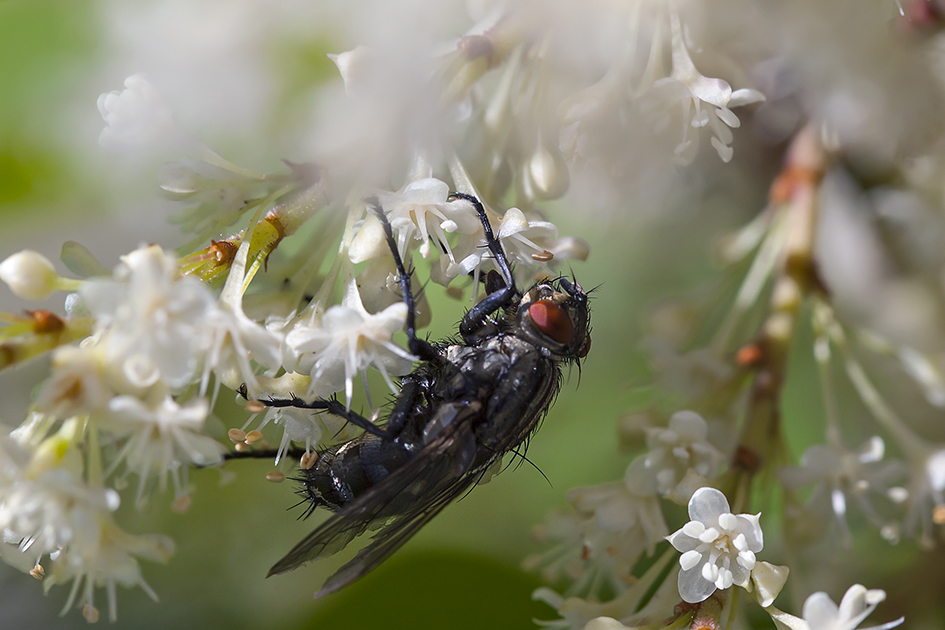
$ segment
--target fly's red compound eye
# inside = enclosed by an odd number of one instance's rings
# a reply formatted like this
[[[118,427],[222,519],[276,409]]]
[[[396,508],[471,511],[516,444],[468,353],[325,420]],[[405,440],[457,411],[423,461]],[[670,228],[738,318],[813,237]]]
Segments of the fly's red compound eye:
[[[550,301],[540,299],[529,306],[529,316],[538,329],[547,337],[561,344],[566,344],[570,342],[574,332],[574,328],[570,318],[562,307]]]

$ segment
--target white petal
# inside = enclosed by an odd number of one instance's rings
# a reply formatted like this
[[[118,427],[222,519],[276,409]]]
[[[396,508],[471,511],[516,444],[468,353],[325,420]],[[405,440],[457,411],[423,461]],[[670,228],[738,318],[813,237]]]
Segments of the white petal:
[[[694,569],[690,571],[680,571],[678,578],[678,588],[680,596],[686,603],[696,603],[706,600],[717,588],[710,582],[703,578],[700,569]]]
[[[699,563],[703,561],[703,554],[695,550],[691,550],[682,554],[679,561],[681,568],[685,571],[690,570],[699,565]]]
[[[725,530],[729,531],[733,531],[737,527],[738,521],[734,514],[728,513],[724,513],[718,516],[718,521],[719,525]]]
[[[731,128],[736,128],[740,127],[740,121],[736,115],[729,109],[724,107],[716,110],[716,114],[721,121]]]
[[[668,424],[669,428],[676,433],[687,436],[691,441],[704,441],[708,433],[708,427],[704,418],[696,412],[687,410],[683,410],[673,414]]]
[[[730,513],[730,506],[724,494],[715,488],[705,487],[696,491],[690,500],[688,508],[690,519],[708,524],[717,522],[718,516],[724,513]]]
[[[681,529],[671,535],[666,537],[666,539],[677,551],[684,552],[697,548],[701,544],[699,540],[685,534],[682,529]]]
[[[690,521],[683,526],[682,530],[685,534],[694,538],[698,538],[700,536],[705,532],[706,528],[704,524],[698,521]]]
[[[836,605],[825,592],[816,592],[809,596],[806,600],[803,607],[803,617],[812,628],[828,628],[841,627],[836,625],[839,620],[839,610]]]
[[[528,229],[529,224],[523,212],[517,208],[512,207],[508,209],[503,217],[498,230],[497,238],[501,240]]]
[[[762,93],[756,90],[747,88],[741,88],[733,92],[727,106],[730,108],[738,107],[757,102],[763,102],[767,99]]]
[[[753,594],[755,598],[762,607],[766,608],[774,602],[786,582],[789,572],[789,567],[774,565],[767,562],[759,562],[751,572],[751,579],[754,586]]]
[[[745,536],[748,544],[748,548],[757,553],[763,549],[763,533],[760,524],[760,513],[756,515],[742,514],[735,516],[740,522],[737,530]]]

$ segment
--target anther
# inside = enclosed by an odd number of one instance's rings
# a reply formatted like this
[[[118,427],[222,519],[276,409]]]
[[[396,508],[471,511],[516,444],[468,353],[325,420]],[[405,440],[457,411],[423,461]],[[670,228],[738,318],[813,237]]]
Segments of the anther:
[[[304,452],[300,459],[300,468],[304,470],[308,470],[312,468],[315,464],[318,458],[318,452]]]

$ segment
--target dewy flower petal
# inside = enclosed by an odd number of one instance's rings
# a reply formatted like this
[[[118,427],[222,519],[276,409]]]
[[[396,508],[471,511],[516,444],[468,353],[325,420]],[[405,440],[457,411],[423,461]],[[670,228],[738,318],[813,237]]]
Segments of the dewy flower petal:
[[[672,546],[684,553],[680,560],[681,570],[678,579],[679,594],[687,603],[697,603],[705,600],[717,589],[724,589],[734,585],[749,587],[750,572],[755,566],[755,553],[760,552],[763,546],[762,534],[757,516],[745,515],[732,515],[727,499],[719,490],[706,487],[695,491],[689,503],[689,512],[693,521],[666,538]]]

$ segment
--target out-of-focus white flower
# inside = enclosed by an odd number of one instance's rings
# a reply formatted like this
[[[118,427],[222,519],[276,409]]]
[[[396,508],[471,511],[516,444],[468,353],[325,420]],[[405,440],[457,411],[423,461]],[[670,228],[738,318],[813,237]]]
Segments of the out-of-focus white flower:
[[[179,224],[184,232],[211,236],[215,236],[238,219],[246,207],[246,200],[260,194],[261,183],[259,178],[199,160],[183,158],[177,162],[163,164],[158,176],[158,184],[164,196],[173,200],[196,204],[179,211],[171,221]]]
[[[707,441],[708,425],[700,415],[692,411],[680,411],[672,415],[667,428],[646,428],[648,452],[635,460],[627,469],[625,481],[628,487],[637,489],[642,493],[650,492],[670,497],[683,505],[688,502],[694,489],[692,476],[687,479],[687,473],[694,472],[704,482],[714,477],[724,459],[724,455]]]
[[[55,551],[73,543],[119,506],[120,500],[117,492],[110,488],[90,487],[80,477],[77,462],[62,460],[69,447],[56,436],[31,455],[20,451],[11,440],[4,440],[4,452],[0,454],[12,473],[0,487],[0,527],[4,541],[17,544],[20,550],[31,552],[36,563],[45,554]]]
[[[647,96],[654,111],[659,107],[661,111],[661,119],[657,124],[657,128],[668,126],[672,107],[665,107],[674,104],[681,107],[683,123],[682,137],[675,149],[675,161],[686,165],[693,160],[699,147],[699,133],[690,133],[690,128],[697,129],[708,126],[714,134],[710,142],[724,162],[729,162],[734,154],[730,145],[734,136],[730,129],[740,127],[740,120],[730,109],[766,100],[763,95],[756,90],[745,88],[733,91],[730,85],[724,80],[705,77],[696,69],[684,40],[678,16],[674,10],[670,12],[672,42],[672,59],[673,69],[670,77],[659,79],[654,82]]]
[[[711,349],[701,348],[684,354],[675,349],[671,343],[661,336],[645,338],[642,345],[650,357],[657,379],[656,386],[668,392],[681,394],[690,399],[697,399],[709,393],[721,390],[734,375],[732,367],[724,362]]]
[[[107,381],[106,368],[101,350],[95,346],[86,347],[64,346],[57,349],[53,355],[51,375],[39,393],[34,404],[34,409],[61,419],[85,413],[91,413],[102,410],[107,406],[108,401],[114,394]]]
[[[893,485],[907,474],[906,465],[898,461],[884,461],[884,443],[880,437],[874,436],[854,452],[841,446],[821,444],[810,447],[801,458],[801,466],[785,468],[779,471],[779,477],[786,487],[794,489],[813,483],[817,486],[809,502],[813,509],[829,509],[838,521],[847,540],[850,534],[846,524],[847,500],[848,495],[856,500],[864,514],[879,528],[886,524],[871,503],[871,494],[881,494],[895,501],[903,490]]]
[[[69,597],[63,608],[63,614],[75,604],[81,606],[86,620],[90,622],[97,621],[99,614],[94,602],[94,588],[103,585],[107,593],[109,620],[113,622],[117,619],[116,583],[126,587],[140,586],[155,602],[158,596],[143,579],[135,556],[165,563],[174,552],[173,541],[162,535],[131,535],[120,529],[109,517],[97,523],[85,523],[79,538],[61,552],[54,561],[51,574],[43,584],[46,590],[59,583],[74,580]]]
[[[573,489],[567,495],[575,513],[555,515],[535,535],[542,539],[552,539],[558,544],[547,553],[529,558],[525,563],[532,568],[542,567],[550,581],[557,579],[561,570],[576,583],[569,592],[592,592],[602,588],[621,591],[631,579],[630,572],[636,559],[644,552],[652,553],[655,546],[668,532],[657,496],[639,494],[619,481],[600,485]]]
[[[153,475],[157,475],[162,491],[166,488],[168,475],[172,477],[177,497],[185,495],[187,490],[181,482],[181,467],[192,464],[204,466],[221,462],[224,449],[219,442],[201,433],[208,411],[207,401],[203,399],[193,399],[183,406],[167,395],[158,405],[150,405],[132,396],[119,396],[112,399],[109,404],[110,416],[100,424],[125,439],[124,445],[116,456],[112,467],[125,460],[127,468],[139,476],[137,495],[138,502],[143,498],[147,482]]]
[[[157,246],[146,246],[125,255],[114,273],[113,279],[95,279],[87,281],[80,290],[85,304],[94,315],[100,330],[107,363],[117,368],[121,377],[134,387],[148,387],[162,380],[173,388],[185,386],[194,379],[209,341],[206,334],[208,320],[217,307],[214,294],[196,279],[177,277],[177,260]]]
[[[745,587],[756,564],[755,554],[763,549],[763,535],[759,521],[760,515],[732,515],[726,496],[717,489],[707,487],[696,490],[689,503],[689,515],[692,520],[666,539],[682,554],[679,561],[682,569],[678,579],[679,594],[688,603],[702,602],[718,589],[726,589],[734,585]]]
[[[392,342],[392,336],[403,328],[407,315],[407,306],[401,301],[376,314],[369,313],[361,303],[356,284],[351,281],[342,304],[330,307],[317,323],[300,323],[286,335],[286,345],[291,355],[285,368],[311,375],[312,381],[309,394],[324,397],[344,389],[348,407],[353,395],[353,380],[355,375],[371,365],[379,370],[393,392],[398,391],[389,376],[407,374],[412,368],[415,357]]]
[[[97,105],[106,125],[99,137],[99,145],[108,151],[117,152],[160,146],[187,146],[193,141],[178,125],[171,109],[159,92],[142,72],[127,78],[124,82],[125,90],[104,93],[98,98]]]
[[[588,622],[584,627],[584,630],[629,630],[628,626],[610,617],[598,617]]]
[[[56,271],[52,263],[44,256],[32,250],[23,250],[6,258],[0,265],[0,277],[18,297],[30,300],[41,300],[46,298],[54,292],[64,288],[73,288],[61,286],[63,280]]]
[[[364,76],[366,73],[365,66],[371,63],[372,59],[376,53],[366,46],[359,45],[351,50],[336,54],[328,54],[328,56],[336,65],[345,85],[345,91],[348,96],[364,96],[364,83],[370,80]]]
[[[945,449],[939,445],[930,448],[924,444],[914,443],[906,449],[911,470],[908,489],[909,503],[909,510],[904,523],[904,530],[911,535],[918,534],[923,545],[930,546],[935,543],[932,537],[933,524],[945,521]]]
[[[811,594],[804,603],[803,616],[810,630],[855,630],[886,597],[886,593],[879,589],[866,589],[863,585],[855,584],[848,589],[838,607],[824,591]],[[894,621],[860,630],[887,630],[903,623],[904,617]]]

